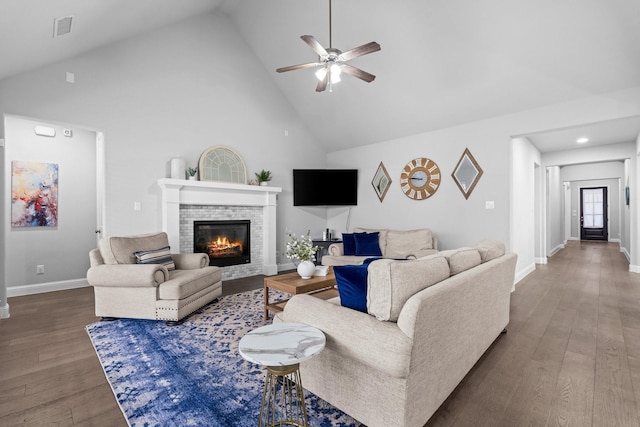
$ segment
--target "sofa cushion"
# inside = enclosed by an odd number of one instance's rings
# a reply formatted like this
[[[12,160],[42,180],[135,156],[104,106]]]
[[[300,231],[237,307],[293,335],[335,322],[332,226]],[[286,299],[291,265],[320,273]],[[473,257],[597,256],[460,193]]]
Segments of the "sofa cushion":
[[[159,299],[170,300],[177,300],[186,298],[222,280],[222,268],[214,266],[210,266],[199,269],[191,270],[174,270],[169,273],[169,279],[158,286],[158,295]]]
[[[497,240],[486,239],[477,243],[475,247],[479,252],[483,263],[502,256],[506,253],[505,244]]]
[[[368,275],[367,312],[382,321],[396,321],[404,304],[412,295],[449,277],[450,273],[449,265],[445,257],[435,256],[436,257],[402,261],[383,259],[369,264]]]
[[[431,230],[427,229],[416,229],[418,230],[401,231],[389,230],[386,235],[386,244],[384,254],[384,258],[407,258],[411,256],[416,257],[424,253],[423,251],[432,249],[433,247]]]
[[[138,235],[123,237],[113,237],[101,239],[99,243],[99,248],[105,264],[135,264],[138,262],[133,252],[140,251],[144,251],[153,250],[167,246],[169,246],[167,234],[165,232]]]
[[[354,227],[354,233],[371,233],[378,232],[379,234],[379,241],[378,241],[381,252],[384,254],[385,250],[386,242],[386,238],[388,230],[384,229],[372,229],[356,227],[355,229]]]
[[[356,249],[355,242],[355,238],[353,234],[354,233],[344,233],[342,234],[343,246],[343,255],[347,256],[351,256],[355,255]]]
[[[463,248],[448,250],[439,252],[436,256],[441,256],[445,258],[449,264],[450,272],[452,276],[477,266],[481,264],[481,259],[479,251],[474,248],[465,247]]]
[[[166,246],[161,248],[153,250],[145,251],[137,251],[133,253],[136,258],[136,264],[157,264],[165,266],[169,271],[176,269],[174,262],[171,256],[170,247]]]
[[[379,244],[379,232],[374,232],[372,233],[354,233],[354,236],[356,249],[355,256],[383,256]]]
[[[358,311],[367,312],[367,272],[368,264],[362,265],[352,265],[334,266],[333,271],[335,275],[339,293],[341,305]]]

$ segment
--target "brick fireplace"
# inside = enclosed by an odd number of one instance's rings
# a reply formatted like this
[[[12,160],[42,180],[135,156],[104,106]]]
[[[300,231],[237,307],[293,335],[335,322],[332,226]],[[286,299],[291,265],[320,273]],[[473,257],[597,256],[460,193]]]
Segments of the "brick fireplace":
[[[231,279],[260,274],[269,275],[277,275],[276,250],[276,210],[277,194],[281,192],[281,188],[266,186],[255,186],[220,182],[192,181],[164,178],[157,181],[162,191],[162,218],[163,230],[167,232],[171,247],[185,253],[194,252],[194,221],[225,221],[242,219],[250,222],[250,262],[229,266],[223,266],[223,279]]]

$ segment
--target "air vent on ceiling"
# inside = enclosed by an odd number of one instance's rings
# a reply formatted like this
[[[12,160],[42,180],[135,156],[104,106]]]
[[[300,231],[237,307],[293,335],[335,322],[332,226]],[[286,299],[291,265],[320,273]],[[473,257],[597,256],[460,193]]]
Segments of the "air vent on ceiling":
[[[73,15],[62,17],[54,19],[54,32],[53,36],[54,38],[70,33],[72,28]]]

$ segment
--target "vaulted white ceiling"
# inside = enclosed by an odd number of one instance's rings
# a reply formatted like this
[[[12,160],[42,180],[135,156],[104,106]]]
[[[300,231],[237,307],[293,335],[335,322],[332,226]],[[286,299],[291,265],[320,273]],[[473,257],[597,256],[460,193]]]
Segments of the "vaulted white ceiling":
[[[376,81],[367,84],[348,75],[329,92],[315,93],[316,80],[311,69],[278,74],[275,68],[316,60],[315,54],[299,37],[304,34],[312,34],[328,48],[329,24],[328,0],[18,0],[0,0],[0,79],[84,52],[198,14],[213,12],[227,13],[276,84],[319,140],[330,150],[373,143],[481,119],[529,109],[640,85],[640,0],[544,0],[540,1],[406,0],[393,2],[378,0],[333,0],[333,45],[343,51],[370,41],[381,43],[382,51],[355,59],[350,63],[376,75]],[[74,30],[71,35],[53,40],[53,18],[75,14]]]

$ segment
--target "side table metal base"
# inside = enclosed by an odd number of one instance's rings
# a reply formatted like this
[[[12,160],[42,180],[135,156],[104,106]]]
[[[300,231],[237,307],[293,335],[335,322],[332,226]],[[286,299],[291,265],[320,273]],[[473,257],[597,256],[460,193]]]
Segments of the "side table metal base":
[[[262,398],[258,427],[292,426],[301,427],[308,427],[308,421],[305,403],[304,392],[302,386],[299,368],[299,364],[287,366],[271,366],[266,368],[266,372],[265,383]]]

